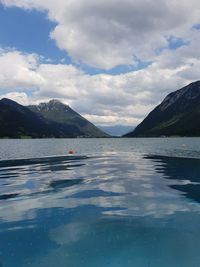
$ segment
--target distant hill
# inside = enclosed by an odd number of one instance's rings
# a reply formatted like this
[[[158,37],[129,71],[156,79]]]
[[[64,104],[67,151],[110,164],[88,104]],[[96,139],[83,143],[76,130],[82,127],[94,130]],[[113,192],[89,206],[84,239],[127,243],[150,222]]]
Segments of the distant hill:
[[[46,124],[45,120],[25,107],[21,105],[20,105],[13,101],[5,98],[4,98],[0,100],[0,137],[7,137],[14,138],[26,136],[37,137],[44,137],[49,136],[54,133],[49,129],[49,125]]]
[[[149,137],[172,136],[200,136],[200,81],[192,83],[185,87],[169,94],[163,101],[160,105],[159,105],[144,119],[142,123],[137,126],[135,130],[125,135],[125,137]]]
[[[53,137],[57,138],[72,137],[106,137],[109,135],[106,134],[73,110],[69,107],[56,100],[52,100],[52,101],[35,106],[26,107],[19,104],[9,99],[4,98],[0,100],[0,137],[17,138],[29,137],[34,138],[49,138]]]
[[[117,125],[111,126],[104,126],[98,125],[98,129],[99,128],[108,134],[112,136],[114,136],[118,137],[123,135],[127,133],[128,132],[132,131],[135,128],[132,126]]]

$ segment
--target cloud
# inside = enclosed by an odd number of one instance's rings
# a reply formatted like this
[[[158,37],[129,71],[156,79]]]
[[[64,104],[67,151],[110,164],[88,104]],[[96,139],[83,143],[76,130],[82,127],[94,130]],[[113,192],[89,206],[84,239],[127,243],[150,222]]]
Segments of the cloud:
[[[29,99],[26,93],[22,92],[11,92],[6,94],[0,95],[0,98],[8,98],[13,100],[19,103],[20,104],[24,105],[28,105],[30,104]]]
[[[186,41],[190,38],[191,29],[195,24],[199,23],[200,7],[200,2],[197,0],[180,0],[162,0],[158,1],[152,0],[103,0],[99,1],[87,0],[78,0],[74,1],[70,0],[65,1],[61,0],[56,1],[52,0],[0,0],[5,6],[15,6],[27,9],[35,8],[39,10],[46,11],[50,20],[55,21],[57,25],[50,34],[51,38],[54,39],[59,48],[66,51],[74,61],[81,62],[94,67],[105,69],[110,69],[118,65],[130,65],[135,64],[139,61],[152,61],[162,50],[167,48],[169,44],[169,39],[173,39],[180,38]]]
[[[115,75],[102,74],[92,75],[87,74],[72,65],[46,63],[44,64],[36,54],[27,54],[13,50],[14,51],[1,50],[0,55],[0,93],[1,97],[7,97],[17,101],[22,104],[37,103],[54,98],[59,99],[73,108],[94,123],[107,125],[112,124],[136,125],[170,92],[180,88],[199,76],[199,71],[195,68],[200,65],[200,59],[195,59],[188,54],[185,58],[185,65],[181,60],[182,48],[172,51],[164,52],[158,57],[156,61],[144,69],[123,74]],[[178,63],[173,64],[173,58],[176,54]],[[183,54],[187,54],[187,49],[191,50],[189,45]],[[169,58],[172,61],[169,65]]]
[[[12,50],[2,50],[4,49],[0,50],[0,84],[1,88],[5,88],[8,90],[10,90],[18,88],[18,89],[25,88],[31,88],[40,86],[43,82],[42,78],[36,71],[39,58],[36,54],[26,54],[18,51]]]
[[[165,0],[156,1],[150,0],[126,0],[122,1],[116,0],[99,1],[87,0],[68,1],[58,0],[0,0],[6,7],[15,6],[26,9],[36,9],[45,13],[51,21],[55,21],[57,25],[50,34],[60,48],[66,51],[74,61],[81,62],[95,67],[108,69],[121,64],[136,64],[140,61],[150,61],[149,65],[140,70],[131,71],[127,73],[115,75],[101,74],[91,75],[81,70],[73,64],[55,64],[49,59],[45,59],[35,54],[28,54],[15,50],[0,49],[0,96],[6,96],[25,104],[46,101],[52,98],[57,98],[69,105],[94,123],[107,125],[112,124],[136,125],[169,93],[195,80],[199,80],[200,74],[200,52],[199,48],[200,32],[197,25],[200,20],[200,2],[196,0],[187,1]]]

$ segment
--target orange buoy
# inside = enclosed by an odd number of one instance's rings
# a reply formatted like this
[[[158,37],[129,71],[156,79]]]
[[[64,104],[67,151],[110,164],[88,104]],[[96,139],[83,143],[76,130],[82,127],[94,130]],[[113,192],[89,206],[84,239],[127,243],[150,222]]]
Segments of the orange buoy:
[[[74,154],[74,152],[71,148],[68,152],[68,154]]]

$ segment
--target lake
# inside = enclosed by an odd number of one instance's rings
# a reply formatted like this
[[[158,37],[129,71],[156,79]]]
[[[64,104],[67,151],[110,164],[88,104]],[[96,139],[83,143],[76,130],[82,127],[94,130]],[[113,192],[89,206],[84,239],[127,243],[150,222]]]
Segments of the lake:
[[[9,267],[118,267],[200,267],[200,233],[199,229],[200,221],[200,138],[146,138],[127,139],[117,138],[115,139],[54,139],[32,140],[0,140],[0,267]],[[69,149],[74,149],[75,155],[68,155]]]

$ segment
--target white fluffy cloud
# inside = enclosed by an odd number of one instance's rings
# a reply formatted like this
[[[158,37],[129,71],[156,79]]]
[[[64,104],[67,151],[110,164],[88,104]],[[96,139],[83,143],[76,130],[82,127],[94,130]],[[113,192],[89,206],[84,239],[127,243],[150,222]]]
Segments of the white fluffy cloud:
[[[198,68],[200,64],[200,59],[189,56],[185,57],[185,64],[181,62],[182,49],[185,56],[187,50],[191,50],[189,46],[186,48],[180,48],[176,51],[163,52],[156,61],[144,69],[118,75],[109,75],[105,74],[91,75],[85,73],[72,65],[56,64],[45,64],[40,62],[40,58],[36,55],[23,54],[17,51],[0,51],[0,64],[1,68],[0,73],[0,88],[4,88],[0,97],[8,97],[24,104],[35,102],[36,103],[54,98],[59,99],[69,105],[95,123],[102,124],[126,124],[137,125],[166,94],[190,82],[194,79],[198,79],[200,72]],[[172,68],[174,55],[179,55],[176,62]]]
[[[38,56],[34,54],[24,54],[18,51],[11,51],[1,50],[0,53],[0,82],[1,88],[6,88],[11,90],[17,88],[29,88],[33,86],[40,86],[40,85],[43,81],[42,82],[42,77],[37,74],[35,70],[37,69],[38,60]]]
[[[97,68],[109,69],[122,64],[127,65],[137,63],[138,60],[146,61],[153,60],[160,50],[168,47],[168,38],[182,38],[187,41],[190,34],[191,28],[200,21],[200,4],[199,0],[161,0],[157,1],[153,0],[103,0],[99,1],[89,0],[28,0],[0,0],[5,6],[16,6],[27,9],[35,8],[47,12],[49,18],[57,23],[57,25],[50,35],[55,41],[58,47],[66,51],[71,56],[74,61],[81,62]]]
[[[199,48],[200,38],[200,31],[195,25],[200,24],[200,2],[196,0],[158,0],[103,0],[99,1],[85,0],[0,0],[6,7],[15,6],[26,9],[36,9],[46,12],[50,20],[55,21],[57,25],[50,34],[59,48],[65,50],[74,61],[83,63],[98,68],[109,69],[122,64],[130,65],[135,64],[139,61],[148,61],[153,62],[143,69],[117,75],[108,75],[104,74],[92,75],[87,74],[72,65],[46,63],[42,63],[39,56],[34,54],[26,54],[17,50],[9,51],[0,49],[0,95],[9,97],[22,103],[38,102],[56,98],[63,101],[95,123],[102,124],[127,124],[136,125],[146,116],[149,111],[164,98],[167,93],[176,90],[200,77],[200,52]],[[173,42],[182,44],[177,48],[173,47]]]
[[[27,94],[24,92],[11,92],[9,93],[8,93],[1,95],[1,98],[8,98],[13,100],[19,103],[20,104],[24,105],[28,105],[30,104]]]

